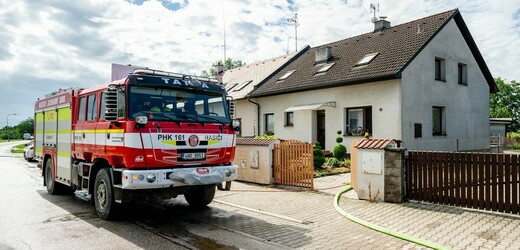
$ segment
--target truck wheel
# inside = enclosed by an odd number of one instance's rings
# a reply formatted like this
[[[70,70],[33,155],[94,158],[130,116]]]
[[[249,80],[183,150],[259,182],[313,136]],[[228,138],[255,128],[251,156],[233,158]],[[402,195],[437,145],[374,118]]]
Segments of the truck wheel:
[[[212,202],[213,199],[215,194],[215,185],[206,185],[204,186],[197,186],[191,189],[191,190],[184,194],[186,200],[189,204],[191,206],[197,208],[201,208],[205,207]]]
[[[118,204],[115,203],[113,189],[108,168],[103,168],[98,172],[96,176],[94,188],[94,192],[92,196],[98,216],[102,219],[107,220],[114,219],[117,212]]]
[[[55,182],[53,170],[53,161],[50,157],[46,162],[45,167],[45,180],[47,192],[52,195],[55,195],[60,194],[60,184]]]
[[[45,182],[47,190],[48,193],[52,195],[67,194],[72,194],[74,193],[74,189],[63,184],[55,182],[53,170],[53,162],[51,158],[50,158],[46,161],[45,168]]]

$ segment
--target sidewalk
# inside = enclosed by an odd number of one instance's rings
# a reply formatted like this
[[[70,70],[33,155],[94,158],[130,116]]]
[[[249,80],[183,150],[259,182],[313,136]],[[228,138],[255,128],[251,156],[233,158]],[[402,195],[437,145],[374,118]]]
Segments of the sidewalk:
[[[408,242],[372,230],[352,222],[342,216],[334,209],[333,200],[335,194],[345,187],[339,187],[350,180],[350,174],[344,174],[315,179],[315,191],[302,191],[263,186],[235,181],[230,192],[217,192],[213,206],[235,207],[237,213],[260,213],[265,215],[265,223],[245,224],[235,229],[287,248],[314,249],[425,249],[425,247]],[[401,204],[375,203],[357,199],[356,191],[349,191],[341,196],[340,207],[345,211],[361,219],[397,232],[439,244],[452,249],[520,249],[520,216],[485,212],[441,205],[411,202]]]

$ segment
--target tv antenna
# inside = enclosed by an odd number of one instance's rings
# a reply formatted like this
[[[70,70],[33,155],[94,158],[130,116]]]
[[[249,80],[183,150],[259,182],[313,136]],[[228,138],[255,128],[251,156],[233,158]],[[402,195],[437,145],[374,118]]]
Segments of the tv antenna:
[[[222,11],[223,27],[223,40],[224,38],[223,45],[223,52],[224,56],[223,61],[223,65],[225,65],[227,57],[226,56],[226,31],[225,14],[224,4],[223,0],[221,2],[222,7]]]
[[[295,49],[297,52],[298,47],[297,46],[297,27],[299,26],[297,14],[296,12],[295,15],[293,17],[287,18],[287,22],[294,23],[295,31]]]
[[[370,6],[370,13],[373,13],[373,18],[372,16],[371,22],[374,23],[379,20],[378,19],[376,16],[376,13],[379,12],[379,5],[378,3],[376,4],[371,3]]]

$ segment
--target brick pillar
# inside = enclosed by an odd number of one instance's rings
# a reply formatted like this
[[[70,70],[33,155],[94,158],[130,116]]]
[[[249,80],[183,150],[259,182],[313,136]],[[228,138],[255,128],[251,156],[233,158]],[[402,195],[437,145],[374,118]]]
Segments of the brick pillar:
[[[402,148],[385,148],[384,167],[384,201],[394,203],[401,203],[404,201],[405,189],[405,153],[406,149]]]

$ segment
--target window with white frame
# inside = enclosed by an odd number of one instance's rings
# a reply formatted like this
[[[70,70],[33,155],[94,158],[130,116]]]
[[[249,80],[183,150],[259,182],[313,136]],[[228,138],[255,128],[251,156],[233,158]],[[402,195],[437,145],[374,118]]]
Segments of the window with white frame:
[[[345,108],[346,119],[345,130],[345,134],[359,136],[364,135],[365,132],[372,133],[372,107],[357,107],[353,108]]]

